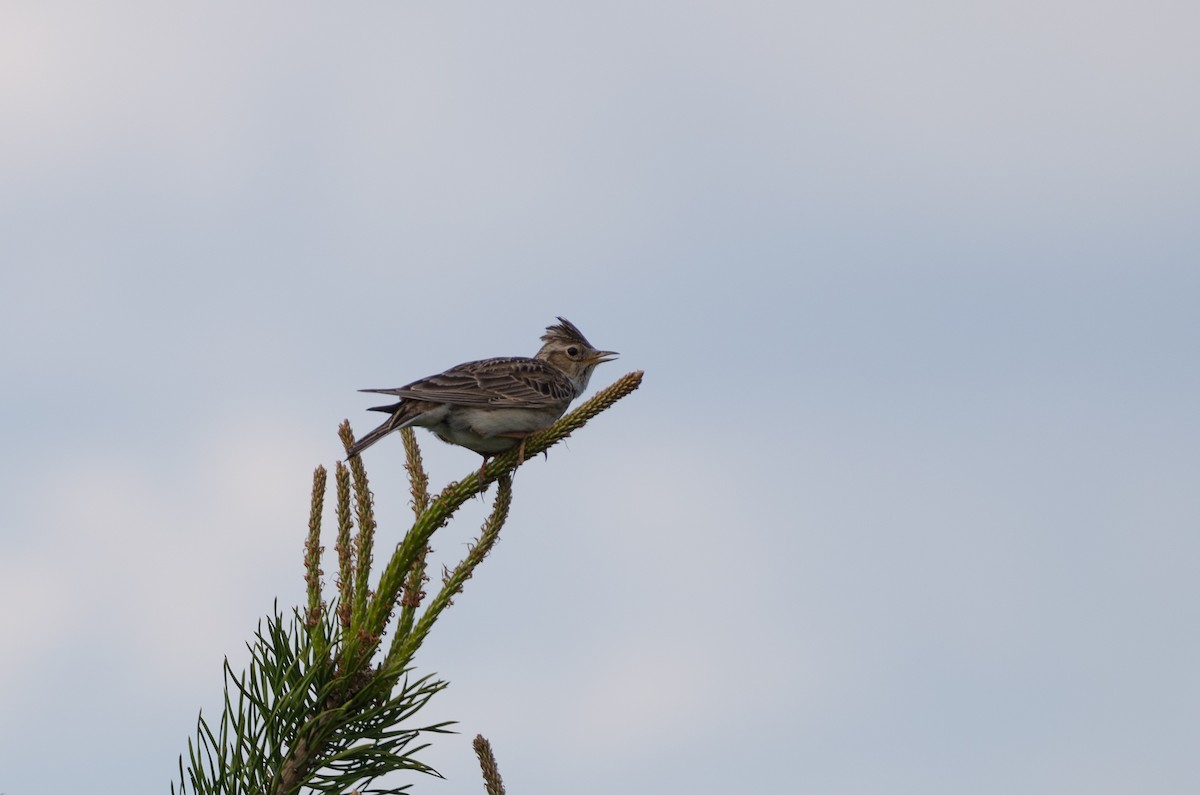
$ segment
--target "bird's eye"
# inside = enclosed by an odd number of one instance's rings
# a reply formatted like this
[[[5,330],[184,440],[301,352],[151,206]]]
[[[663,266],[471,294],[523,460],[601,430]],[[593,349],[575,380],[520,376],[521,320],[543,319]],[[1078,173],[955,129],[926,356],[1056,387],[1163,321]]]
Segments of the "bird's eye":
[[[566,349],[569,356],[574,357],[579,356],[579,350],[576,346],[572,346]]]

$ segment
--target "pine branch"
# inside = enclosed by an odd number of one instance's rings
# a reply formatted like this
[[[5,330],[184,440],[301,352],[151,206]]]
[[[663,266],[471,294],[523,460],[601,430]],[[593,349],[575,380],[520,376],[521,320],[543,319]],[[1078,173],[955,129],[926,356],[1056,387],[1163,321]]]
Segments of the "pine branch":
[[[465,583],[498,541],[500,531],[507,517],[512,498],[512,479],[507,473],[501,476],[492,512],[482,527],[480,537],[470,548],[467,555],[446,577],[442,587],[411,631],[405,635],[396,634],[384,664],[384,669],[403,668],[424,639],[443,610],[450,606],[453,597],[461,592]]]
[[[425,546],[418,555],[406,577],[400,602],[402,607],[396,637],[406,635],[412,628],[416,613],[425,595],[423,587],[428,578],[426,574],[426,557],[431,551],[430,546]],[[409,427],[400,430],[406,454],[406,469],[409,476],[412,495],[412,507],[417,520],[427,508],[429,503],[428,482],[415,432]]]
[[[495,758],[488,740],[481,735],[477,735],[473,742],[473,746],[481,765],[481,769],[488,795],[505,795],[505,791]]]
[[[338,525],[336,548],[339,564],[338,591],[338,616],[342,628],[347,629],[353,624],[351,613],[354,601],[354,550],[350,540],[353,527],[350,509],[350,477],[349,470],[342,462],[338,462],[335,469]]]
[[[306,604],[292,611],[288,620],[276,609],[249,645],[252,661],[245,672],[237,675],[226,661],[224,709],[215,725],[199,716],[196,738],[188,743],[188,766],[180,759],[179,793],[202,795],[294,795],[302,790],[326,793],[361,791],[381,775],[403,769],[438,775],[415,756],[426,746],[417,741],[428,734],[448,731],[445,723],[412,728],[407,722],[446,684],[426,676],[410,680],[411,661],[436,622],[497,542],[512,502],[512,472],[520,465],[515,451],[494,458],[485,469],[449,485],[431,499],[416,437],[406,428],[403,437],[416,520],[385,564],[375,591],[370,589],[376,523],[366,470],[358,456],[335,466],[337,583],[332,605],[322,598],[320,533],[328,473],[320,466],[314,473],[309,522],[304,549]],[[460,506],[493,481],[499,482],[493,508],[478,538],[421,613],[426,562],[431,536],[448,522]],[[527,460],[548,449],[640,386],[642,372],[628,374],[524,443]],[[401,609],[387,653],[376,663],[380,642],[399,603]],[[487,779],[491,795],[504,792],[488,748],[493,777]],[[346,448],[354,442],[348,421],[338,431]],[[404,786],[371,792],[393,793],[408,789]],[[487,777],[488,765],[479,753]]]
[[[324,548],[320,543],[320,532],[327,478],[325,467],[318,466],[314,472],[309,527],[305,548],[305,576],[308,606],[305,623],[311,633],[318,657],[324,656],[327,640],[323,632],[321,617],[325,605],[321,597],[322,584],[320,562]]]

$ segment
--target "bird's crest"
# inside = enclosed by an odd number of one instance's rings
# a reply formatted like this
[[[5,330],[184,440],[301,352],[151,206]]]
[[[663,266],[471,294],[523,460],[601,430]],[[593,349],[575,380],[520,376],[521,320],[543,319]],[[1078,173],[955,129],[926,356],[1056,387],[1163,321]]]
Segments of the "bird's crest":
[[[546,332],[540,339],[544,342],[559,340],[570,343],[570,342],[581,343],[589,348],[593,347],[576,326],[559,315],[559,324],[547,327]]]

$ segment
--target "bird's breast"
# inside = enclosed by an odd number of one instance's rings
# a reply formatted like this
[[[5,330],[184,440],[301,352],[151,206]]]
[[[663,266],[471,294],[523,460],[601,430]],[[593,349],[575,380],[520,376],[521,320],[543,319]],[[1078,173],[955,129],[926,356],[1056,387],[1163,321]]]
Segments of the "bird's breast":
[[[444,441],[467,448],[479,453],[488,455],[511,450],[520,441],[512,435],[525,435],[548,427],[564,412],[553,409],[493,408],[466,406],[450,406],[434,425],[422,423]]]

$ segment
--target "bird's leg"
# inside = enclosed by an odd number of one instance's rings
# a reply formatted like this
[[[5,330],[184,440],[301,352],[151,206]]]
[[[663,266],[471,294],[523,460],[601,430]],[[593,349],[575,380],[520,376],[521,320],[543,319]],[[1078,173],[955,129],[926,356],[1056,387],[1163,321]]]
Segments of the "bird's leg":
[[[486,484],[485,480],[486,472],[486,467],[490,457],[486,455],[482,455],[482,461],[479,473],[479,485],[481,494],[486,491]]]
[[[528,438],[534,434],[531,433],[520,433],[514,432],[497,435],[519,440],[517,466],[523,465],[524,461],[525,445]]]

